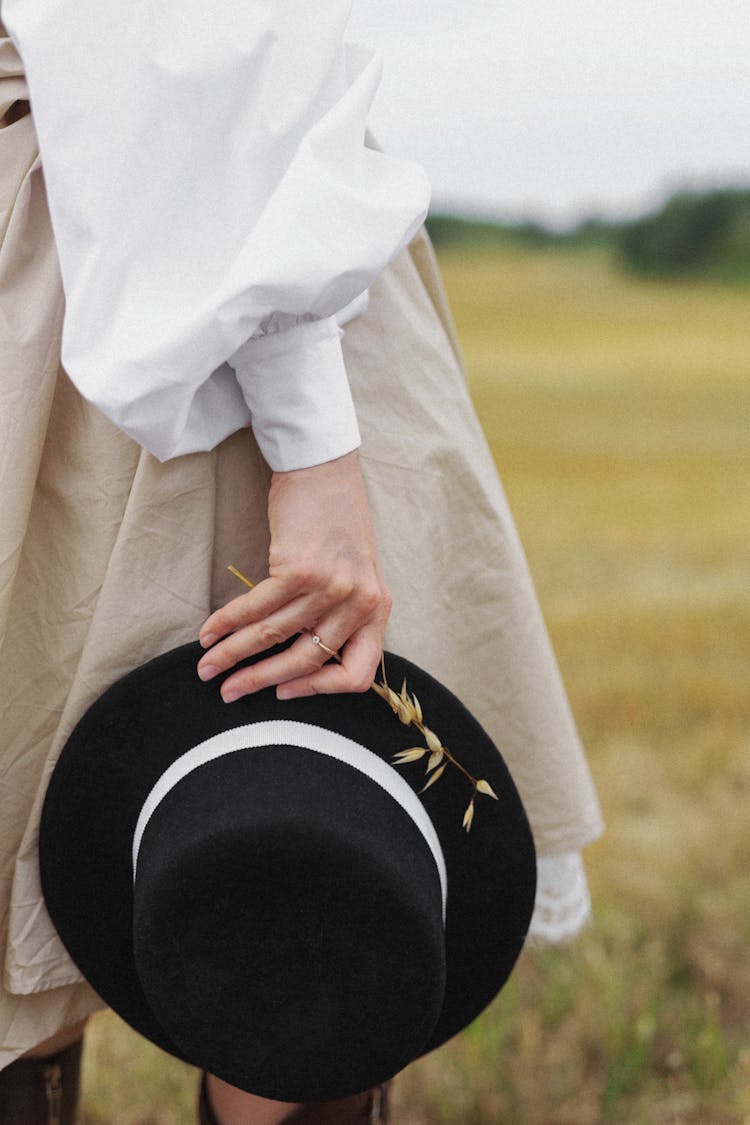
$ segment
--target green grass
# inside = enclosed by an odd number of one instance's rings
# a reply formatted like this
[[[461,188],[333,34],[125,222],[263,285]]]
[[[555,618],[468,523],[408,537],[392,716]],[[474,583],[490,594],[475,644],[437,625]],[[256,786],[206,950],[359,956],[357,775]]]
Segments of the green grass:
[[[527,950],[509,987],[471,1029],[398,1078],[396,1121],[401,1125],[594,1125],[725,1125],[750,1121],[750,889],[746,873],[750,854],[750,334],[746,296],[710,285],[635,281],[617,274],[601,256],[570,252],[497,249],[471,253],[445,250],[441,260],[466,357],[473,392],[511,502],[603,802],[608,832],[586,855],[596,913],[593,926],[569,949]],[[195,1076],[134,1037],[107,1013],[93,1021],[85,1077],[90,1125],[173,1125],[190,1121]]]

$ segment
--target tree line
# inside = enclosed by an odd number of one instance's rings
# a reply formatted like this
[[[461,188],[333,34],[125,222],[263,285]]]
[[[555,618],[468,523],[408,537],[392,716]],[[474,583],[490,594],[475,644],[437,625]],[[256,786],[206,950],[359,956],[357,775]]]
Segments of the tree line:
[[[586,248],[598,247],[611,252],[623,268],[640,275],[659,277],[699,277],[734,283],[750,283],[750,189],[724,188],[707,191],[683,190],[675,193],[657,209],[634,220],[613,223],[591,218],[564,232],[554,231],[534,222],[508,223],[469,219],[452,215],[436,214],[429,217],[427,226],[437,247],[452,245],[495,247],[516,245],[543,247],[558,245]]]

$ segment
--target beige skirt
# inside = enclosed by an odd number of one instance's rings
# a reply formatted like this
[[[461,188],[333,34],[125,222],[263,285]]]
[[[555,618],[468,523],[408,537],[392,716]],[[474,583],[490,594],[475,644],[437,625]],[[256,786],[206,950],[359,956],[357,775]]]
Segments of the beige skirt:
[[[268,533],[266,507],[269,473],[249,430],[238,431],[215,450],[160,463],[120,432],[80,396],[59,366],[63,298],[32,118],[17,103],[27,96],[20,60],[8,38],[0,38],[0,118],[16,103],[0,130],[0,452],[0,835],[0,1067],[43,1038],[101,1006],[66,954],[43,907],[37,871],[37,827],[46,781],[67,735],[86,707],[116,678],[163,650],[193,639],[206,615],[240,590],[225,567],[232,562],[257,579],[267,572]],[[597,802],[522,552],[493,464],[468,396],[454,335],[430,245],[422,233],[372,288],[369,311],[347,326],[344,348],[363,438],[362,461],[385,573],[395,601],[386,645],[418,661],[451,687],[479,717],[500,746],[525,801],[540,855],[565,855],[598,836],[601,826]]]

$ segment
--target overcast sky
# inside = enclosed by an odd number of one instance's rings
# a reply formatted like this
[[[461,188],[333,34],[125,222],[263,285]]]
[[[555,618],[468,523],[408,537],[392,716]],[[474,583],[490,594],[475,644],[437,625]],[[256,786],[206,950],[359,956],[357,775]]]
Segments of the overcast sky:
[[[560,226],[592,213],[614,216],[638,212],[681,183],[732,182],[750,186],[750,0],[384,0],[354,0],[351,36],[379,48],[385,59],[385,73],[371,122],[381,144],[390,151],[419,159],[431,175],[436,209],[454,208],[504,217],[534,217]]]

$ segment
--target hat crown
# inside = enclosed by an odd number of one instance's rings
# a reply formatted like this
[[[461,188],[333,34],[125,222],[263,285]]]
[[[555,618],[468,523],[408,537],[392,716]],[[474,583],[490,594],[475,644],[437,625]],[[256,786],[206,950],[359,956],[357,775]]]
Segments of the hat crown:
[[[271,1098],[325,1100],[333,1077],[343,1097],[391,1076],[424,1050],[442,1009],[445,982],[445,957],[440,880],[432,852],[410,816],[391,795],[359,770],[301,747],[278,745],[221,755],[188,774],[160,801],[143,833],[135,882],[133,918],[134,954],[139,979],[154,1017],[187,1057],[200,1057],[205,1067],[226,1080]]]

